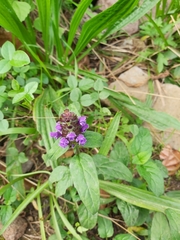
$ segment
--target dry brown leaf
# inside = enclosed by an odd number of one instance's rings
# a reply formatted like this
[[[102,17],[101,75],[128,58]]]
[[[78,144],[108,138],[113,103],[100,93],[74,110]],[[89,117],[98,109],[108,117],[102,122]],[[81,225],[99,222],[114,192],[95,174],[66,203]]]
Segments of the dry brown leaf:
[[[159,156],[162,161],[163,165],[167,168],[169,176],[170,175],[172,175],[176,173],[176,172],[180,167],[180,153],[179,151],[174,149],[169,145],[168,145],[161,150],[163,151],[161,151]]]

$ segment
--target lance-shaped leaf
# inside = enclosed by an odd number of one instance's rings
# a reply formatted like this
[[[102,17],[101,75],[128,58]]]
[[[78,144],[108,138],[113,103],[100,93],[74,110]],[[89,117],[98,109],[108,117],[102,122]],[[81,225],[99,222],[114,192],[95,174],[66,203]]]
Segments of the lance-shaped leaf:
[[[70,165],[70,170],[75,188],[76,188],[81,199],[86,208],[93,214],[94,214],[98,211],[99,207],[100,199],[99,188],[99,184],[95,165],[93,159],[88,155],[82,152],[79,156],[75,156],[71,162]]]

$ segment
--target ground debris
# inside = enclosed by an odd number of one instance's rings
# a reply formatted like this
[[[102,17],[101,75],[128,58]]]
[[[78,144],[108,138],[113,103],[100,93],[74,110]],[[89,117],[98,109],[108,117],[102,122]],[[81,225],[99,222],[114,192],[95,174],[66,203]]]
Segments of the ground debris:
[[[27,227],[27,223],[22,217],[18,216],[10,226],[9,224],[9,226],[3,234],[4,239],[7,240],[19,240],[23,235]],[[0,222],[0,229],[2,228],[2,224]]]
[[[168,145],[164,147],[160,153],[159,158],[164,161],[162,161],[163,165],[167,168],[169,176],[170,175],[172,175],[176,173],[176,172],[180,167],[180,152],[172,148],[172,147]]]

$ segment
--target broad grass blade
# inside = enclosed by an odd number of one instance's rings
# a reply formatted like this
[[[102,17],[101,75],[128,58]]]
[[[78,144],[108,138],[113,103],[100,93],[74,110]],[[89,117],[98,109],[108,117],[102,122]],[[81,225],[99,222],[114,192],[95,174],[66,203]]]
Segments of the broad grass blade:
[[[113,143],[118,129],[120,121],[121,113],[116,113],[116,114],[111,123],[109,128],[106,133],[106,135],[104,141],[103,141],[99,151],[99,154],[105,155],[105,157],[108,153],[111,147],[111,146]]]
[[[137,4],[139,0],[132,0],[128,1],[124,0],[121,0],[116,3],[112,6],[91,19],[84,24],[78,42],[74,51],[74,54],[77,56],[86,46],[90,41],[105,29],[106,29],[113,26],[116,22],[121,20],[129,15]]]

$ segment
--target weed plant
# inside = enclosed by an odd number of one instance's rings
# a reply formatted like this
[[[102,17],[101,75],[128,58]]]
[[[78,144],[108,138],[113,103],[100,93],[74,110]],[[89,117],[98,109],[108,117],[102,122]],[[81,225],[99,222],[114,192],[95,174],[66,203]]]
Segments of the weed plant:
[[[40,225],[41,239],[57,240],[66,239],[112,239],[117,240],[126,239],[130,240],[139,239],[159,239],[174,240],[180,238],[180,200],[172,195],[168,197],[164,189],[164,179],[167,175],[167,171],[159,160],[152,159],[153,145],[150,131],[142,126],[142,121],[148,122],[161,131],[170,128],[180,130],[180,124],[178,120],[162,112],[157,112],[138,100],[112,90],[108,89],[107,80],[102,76],[97,74],[95,70],[85,70],[79,68],[79,63],[109,37],[121,30],[123,26],[142,17],[157,4],[157,18],[149,17],[141,27],[141,33],[150,37],[157,49],[158,72],[162,71],[165,63],[163,57],[166,49],[176,48],[176,44],[172,29],[172,24],[165,20],[172,13],[175,19],[178,15],[179,5],[178,1],[172,1],[165,13],[166,1],[150,0],[144,0],[140,4],[138,0],[118,1],[110,8],[94,16],[89,7],[91,0],[83,0],[79,3],[46,0],[26,1],[1,0],[0,9],[0,25],[22,43],[22,49],[18,49],[9,41],[5,42],[1,48],[0,73],[0,129],[1,143],[6,145],[5,155],[6,171],[0,171],[3,180],[0,191],[2,200],[0,211],[0,219],[3,225],[0,234],[2,234],[30,203],[36,200]],[[35,154],[40,151],[41,158],[46,167],[40,171],[36,169],[28,173],[23,173],[21,165],[28,160],[27,152]],[[100,102],[106,98],[117,109],[116,113],[112,108],[103,107]],[[29,191],[25,186],[30,177],[38,180]],[[43,206],[43,197],[48,201],[48,213],[45,218]],[[49,235],[45,230],[48,222],[53,229],[53,234]],[[113,218],[117,213],[121,214],[124,223],[119,225],[119,219]],[[19,139],[25,150],[20,150],[17,145]],[[70,13],[70,19],[66,18],[67,5]],[[82,19],[85,14],[89,15],[89,20]],[[150,30],[153,25],[155,30],[152,34]],[[118,226],[118,232],[114,231],[114,226]],[[164,37],[169,32],[169,39]],[[130,113],[134,114],[135,118]]]

